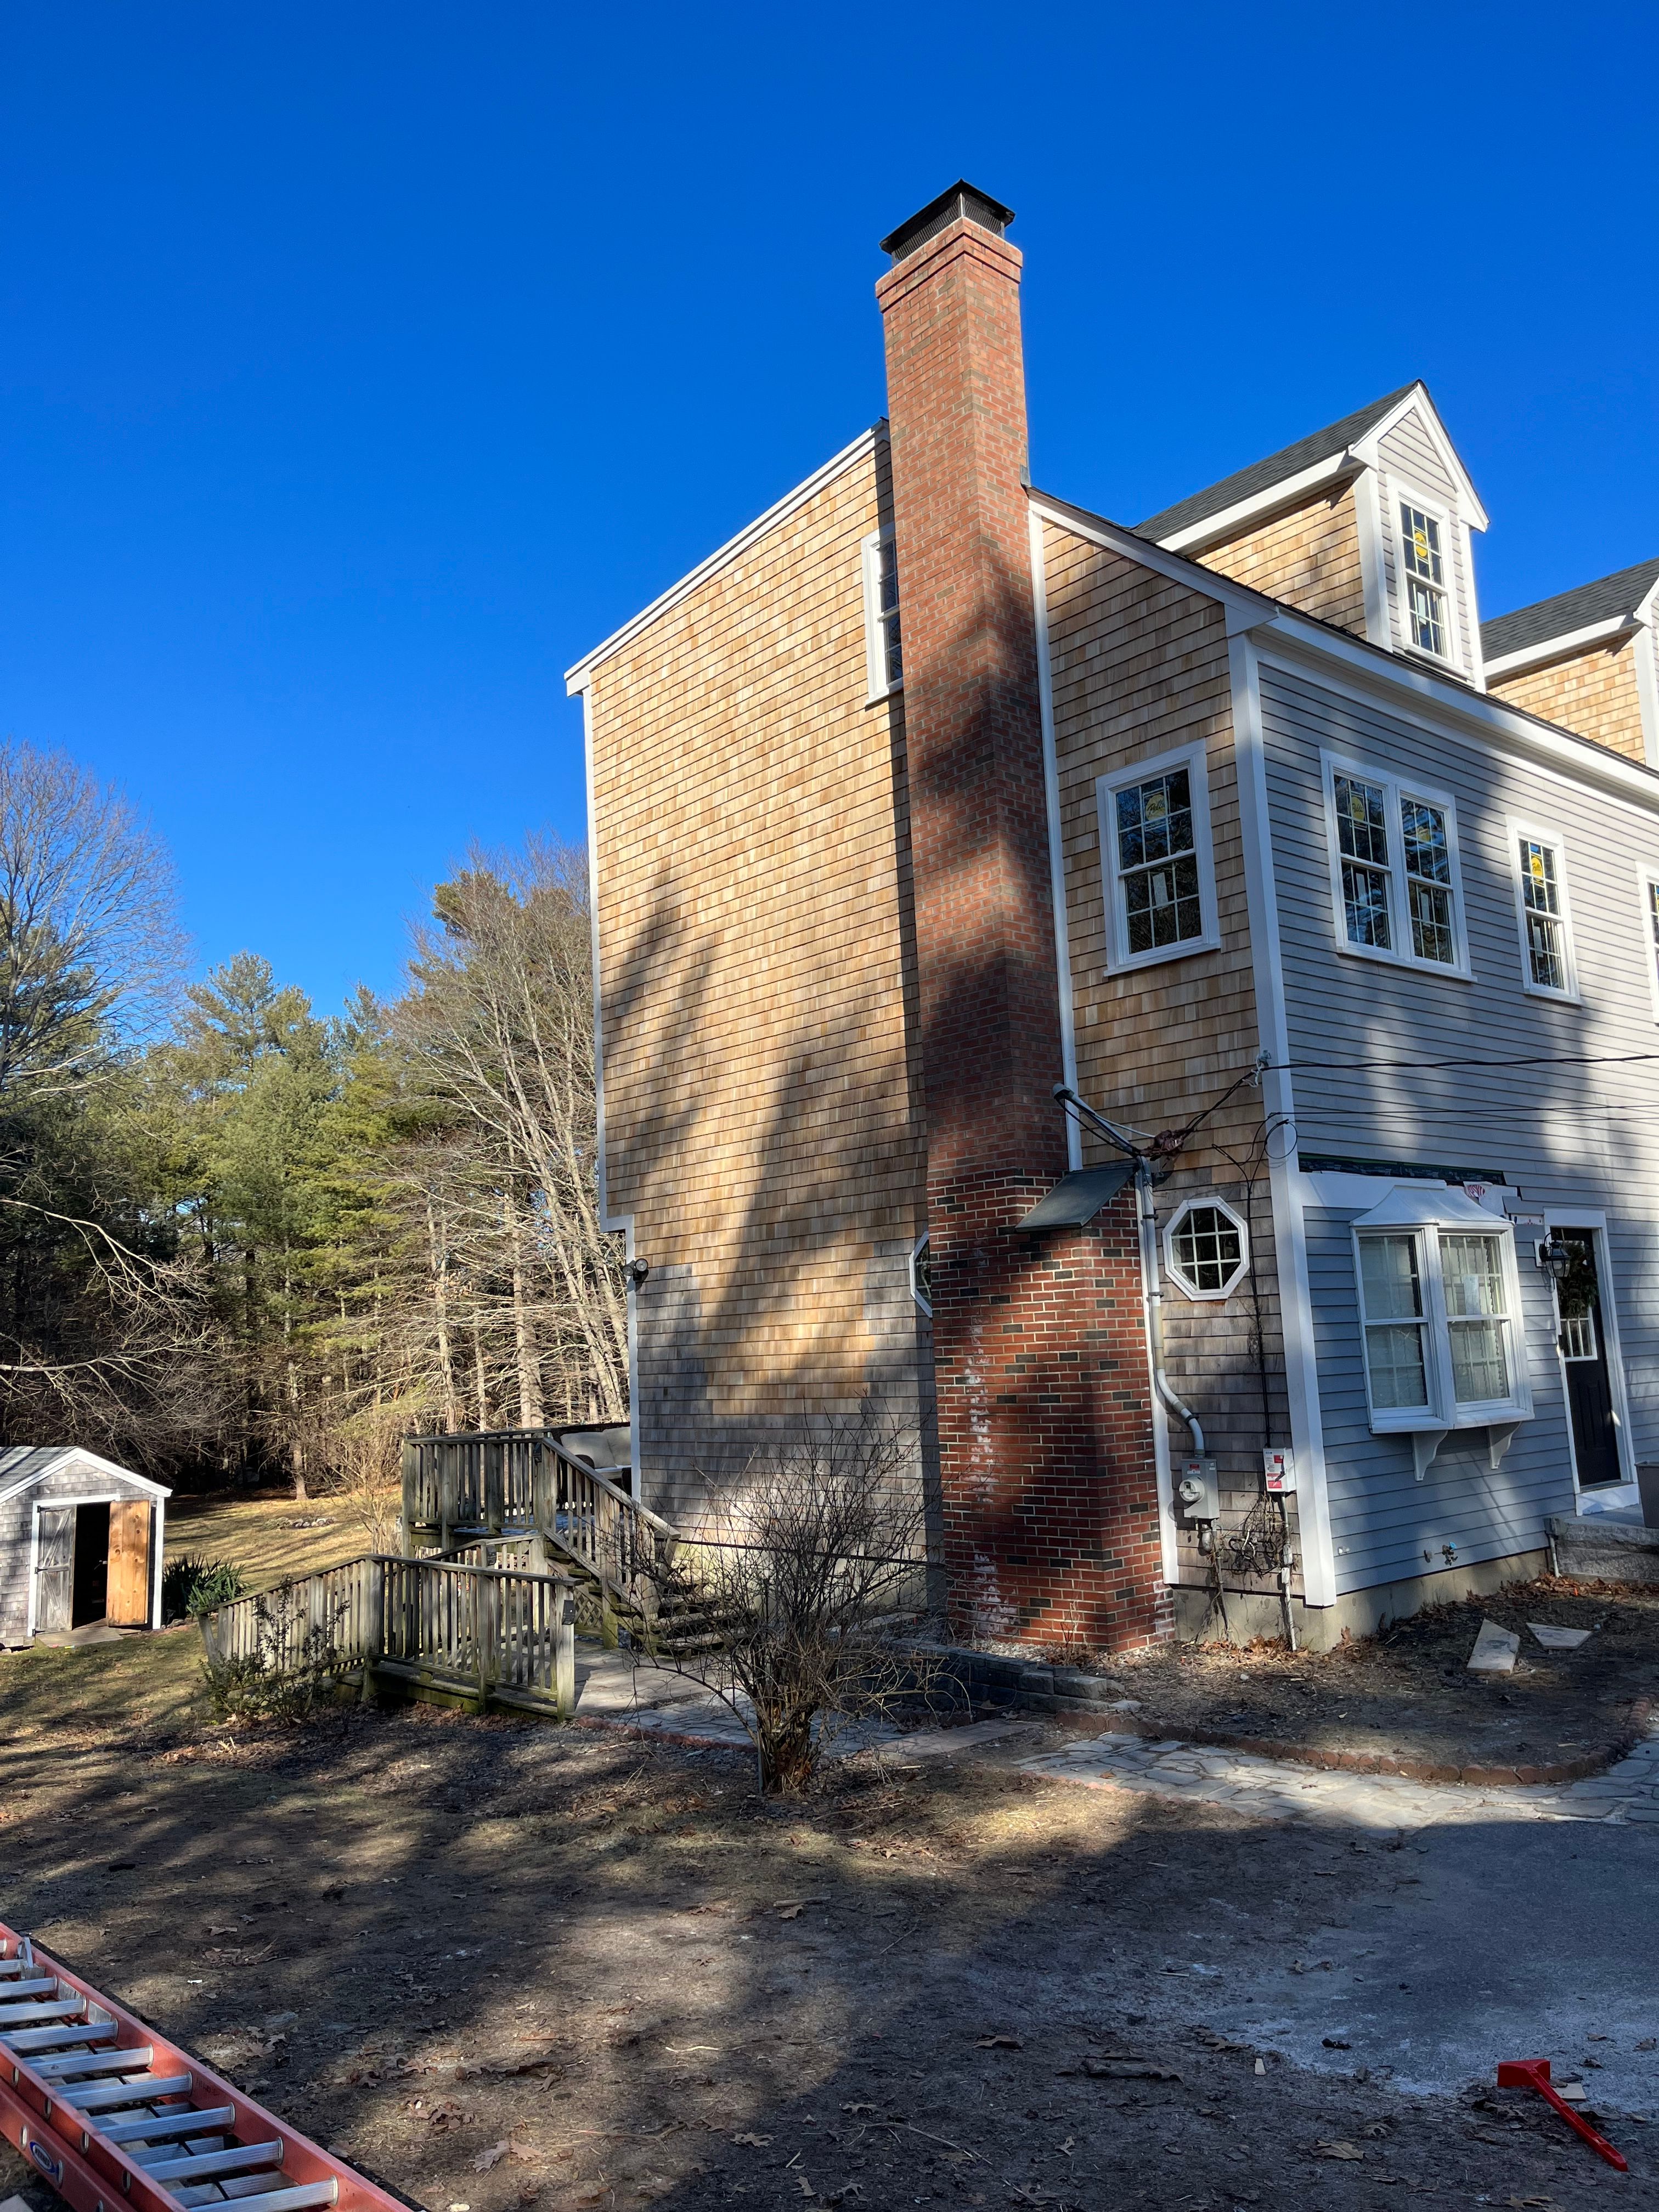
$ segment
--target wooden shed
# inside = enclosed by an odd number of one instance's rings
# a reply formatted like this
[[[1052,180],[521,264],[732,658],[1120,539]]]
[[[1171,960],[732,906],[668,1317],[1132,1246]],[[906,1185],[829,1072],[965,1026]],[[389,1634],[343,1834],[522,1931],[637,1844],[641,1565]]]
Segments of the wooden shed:
[[[107,1622],[111,1626],[160,1627],[166,1487],[79,1447],[21,1445],[0,1452],[0,1647],[26,1645],[36,1634]]]

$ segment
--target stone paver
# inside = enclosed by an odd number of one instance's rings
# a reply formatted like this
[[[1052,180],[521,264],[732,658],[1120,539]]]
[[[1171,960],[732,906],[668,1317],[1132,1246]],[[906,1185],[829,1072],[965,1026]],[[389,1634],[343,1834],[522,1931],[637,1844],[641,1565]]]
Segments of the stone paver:
[[[1659,1736],[1650,1737],[1603,1775],[1569,1785],[1475,1785],[1425,1784],[1398,1777],[1316,1770],[1249,1753],[1108,1734],[1046,1749],[1017,1762],[1024,1770],[1086,1787],[1124,1789],[1164,1797],[1218,1803],[1273,1818],[1336,1820],[1370,1828],[1410,1828],[1469,1820],[1592,1821],[1605,1824],[1659,1821]]]

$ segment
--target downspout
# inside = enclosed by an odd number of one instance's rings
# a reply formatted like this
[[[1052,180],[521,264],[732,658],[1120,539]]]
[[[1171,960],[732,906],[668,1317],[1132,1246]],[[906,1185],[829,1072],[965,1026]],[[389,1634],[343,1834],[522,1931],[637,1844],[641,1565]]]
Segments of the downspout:
[[[1203,1456],[1206,1449],[1198,1417],[1174,1390],[1165,1372],[1161,1275],[1157,1218],[1151,1164],[1145,1155],[1135,1152],[1135,1181],[1141,1242],[1143,1272],[1148,1305],[1148,1323],[1154,1383],[1162,1402],[1188,1425],[1195,1455]]]

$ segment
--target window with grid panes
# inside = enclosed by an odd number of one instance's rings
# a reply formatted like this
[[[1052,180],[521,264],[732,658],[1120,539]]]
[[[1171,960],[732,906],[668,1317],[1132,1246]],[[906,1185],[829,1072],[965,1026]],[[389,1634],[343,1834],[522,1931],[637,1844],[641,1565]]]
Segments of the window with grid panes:
[[[1402,568],[1408,630],[1413,644],[1443,659],[1449,652],[1445,579],[1440,526],[1437,520],[1407,501],[1401,501]]]
[[[1183,767],[1115,790],[1114,805],[1119,878],[1122,887],[1126,949],[1132,955],[1203,936],[1204,927],[1188,769]]]
[[[1453,926],[1450,854],[1444,811],[1403,795],[1400,803],[1413,950],[1419,959],[1449,964],[1455,963],[1456,952]]]
[[[1171,1268],[1185,1288],[1200,1296],[1226,1295],[1244,1273],[1246,1257],[1242,1224],[1227,1209],[1217,1205],[1188,1205],[1172,1225],[1170,1244]]]
[[[1340,772],[1334,778],[1346,933],[1350,942],[1384,949],[1392,947],[1389,869],[1385,789]]]
[[[1523,836],[1518,843],[1526,947],[1530,981],[1541,989],[1565,992],[1569,988],[1565,938],[1556,854],[1552,846]]]
[[[1659,878],[1651,878],[1647,880],[1645,887],[1647,916],[1650,942],[1650,956],[1656,988],[1659,990]]]

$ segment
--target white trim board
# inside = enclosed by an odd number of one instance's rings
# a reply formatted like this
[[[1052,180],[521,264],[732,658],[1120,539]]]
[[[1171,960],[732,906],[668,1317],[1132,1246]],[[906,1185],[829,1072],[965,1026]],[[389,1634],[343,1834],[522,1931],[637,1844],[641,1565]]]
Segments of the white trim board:
[[[1063,1080],[1072,1091],[1077,1088],[1075,1007],[1069,947],[1069,926],[1054,708],[1042,518],[1034,504],[1028,511],[1050,882],[1056,957]],[[1077,1171],[1083,1166],[1082,1133],[1075,1115],[1065,1115],[1068,1170]]]
[[[771,531],[827,485],[870,453],[888,435],[884,418],[859,436],[585,655],[566,672],[567,693],[572,696],[583,690],[597,667],[713,575],[738,558],[748,547]]]
[[[1487,678],[1514,675],[1559,660],[1574,657],[1589,647],[1620,635],[1632,634],[1642,624],[1634,614],[1612,617],[1570,632],[1540,641],[1486,662]]]
[[[1429,441],[1460,493],[1460,507],[1465,508],[1472,525],[1484,532],[1489,526],[1489,518],[1462,462],[1447,433],[1428,391],[1419,380],[1391,410],[1353,443],[1353,453],[1379,470],[1387,468],[1381,457],[1381,443],[1413,409],[1419,410]]]
[[[171,1489],[81,1447],[60,1447],[46,1463],[0,1488],[0,1505],[30,1489],[72,1463],[133,1485],[152,1499],[165,1499],[172,1495]],[[48,1502],[73,1505],[84,1501],[77,1498]],[[119,1499],[125,1493],[112,1492],[110,1497]],[[83,1502],[102,1502],[100,1498]]]
[[[1316,492],[1344,485],[1367,465],[1346,447],[1320,461],[1206,518],[1154,541],[1166,550],[1192,555],[1229,538],[1253,524],[1263,524],[1304,504]]]

